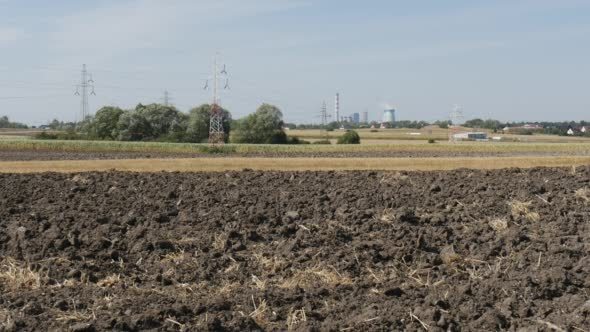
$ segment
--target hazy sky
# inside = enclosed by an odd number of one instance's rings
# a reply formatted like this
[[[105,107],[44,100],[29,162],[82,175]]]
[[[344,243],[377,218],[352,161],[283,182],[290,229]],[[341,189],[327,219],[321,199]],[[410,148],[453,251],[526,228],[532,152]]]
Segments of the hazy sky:
[[[73,95],[84,62],[94,75],[97,96],[89,98],[92,111],[106,104],[132,108],[138,103],[161,102],[165,88],[169,91],[175,105],[182,111],[211,100],[210,93],[202,88],[211,71],[213,55],[219,51],[230,75],[231,89],[222,95],[222,104],[237,118],[254,111],[262,101],[279,105],[288,122],[317,122],[323,100],[332,111],[335,92],[340,92],[343,115],[367,110],[371,119],[378,119],[386,105],[396,107],[398,119],[446,119],[454,104],[460,104],[467,118],[490,117],[502,120],[590,120],[590,0],[480,0],[447,1],[269,0],[107,0],[103,1],[43,0],[0,0],[0,115],[31,124],[41,124],[55,117],[71,121],[79,117],[79,98]]]

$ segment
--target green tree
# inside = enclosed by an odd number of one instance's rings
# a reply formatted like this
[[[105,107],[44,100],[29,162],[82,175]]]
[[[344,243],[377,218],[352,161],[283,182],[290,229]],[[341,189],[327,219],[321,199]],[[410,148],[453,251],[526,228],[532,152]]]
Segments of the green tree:
[[[53,119],[48,125],[50,129],[55,130],[59,130],[63,124],[63,122],[61,122],[57,119]]]
[[[360,137],[356,131],[353,130],[349,130],[351,131],[348,131],[343,135],[338,138],[337,143],[338,144],[360,144]]]
[[[117,139],[124,141],[138,141],[145,140],[151,136],[151,128],[149,123],[145,117],[140,113],[133,110],[128,110],[123,113],[120,117],[117,126],[117,130],[119,134]]]
[[[339,129],[341,126],[339,122],[333,121],[327,124],[325,129],[329,131],[331,131]]]
[[[24,129],[28,128],[28,126],[24,124],[16,122],[11,122],[8,117],[9,116],[4,116],[0,117],[0,128],[15,128]]]
[[[190,110],[188,117],[188,123],[186,133],[186,140],[190,142],[200,143],[201,142],[206,142],[209,136],[211,105],[207,104],[203,104]],[[230,112],[222,108],[223,118],[223,127],[226,135],[225,140],[227,143],[231,127],[232,119]]]
[[[465,122],[464,125],[465,127],[472,128],[482,128],[484,125],[484,120],[483,120],[479,118],[475,118],[477,119],[472,119]]]
[[[93,116],[89,115],[82,121],[77,124],[78,132],[84,137],[87,139],[96,139],[98,138],[96,132],[96,123]],[[64,126],[63,122],[61,122],[59,128],[58,126],[58,130],[64,130]],[[75,130],[73,129],[69,132],[74,132]]]
[[[100,108],[96,113],[94,117],[94,127],[95,133],[97,138],[105,140],[113,140],[117,138],[119,134],[117,126],[120,118],[124,111],[118,107],[107,106]]]
[[[120,140],[133,140],[131,141],[142,140],[146,141],[153,140],[182,140],[187,128],[188,116],[180,112],[175,107],[156,104],[152,104],[146,105],[138,104],[134,111],[127,111],[120,115],[117,125],[118,136]]]
[[[179,111],[177,117],[171,122],[168,133],[163,139],[164,140],[172,142],[182,142],[186,141],[188,123],[189,117],[187,114],[180,112]]]
[[[450,124],[450,121],[444,120],[446,121],[441,121],[437,120],[434,124],[434,125],[438,125],[439,128],[444,129],[448,129]]]
[[[282,113],[278,107],[265,103],[260,106],[255,113],[251,114],[244,118],[238,121],[236,130],[234,136],[232,136],[232,141],[239,143],[266,144],[284,144],[288,142],[287,136],[283,129]]]
[[[148,134],[147,139],[157,139],[170,133],[174,127],[183,126],[182,121],[185,120],[181,115],[181,113],[174,107],[153,103],[155,104],[144,105],[140,104],[137,106],[135,111],[146,119],[150,126],[149,136]]]

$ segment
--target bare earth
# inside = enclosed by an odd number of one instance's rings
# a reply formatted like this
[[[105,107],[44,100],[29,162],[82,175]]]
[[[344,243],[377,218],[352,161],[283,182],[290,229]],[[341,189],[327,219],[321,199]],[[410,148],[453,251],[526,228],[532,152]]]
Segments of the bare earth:
[[[0,174],[0,330],[16,331],[53,330],[252,331],[256,330],[343,331],[589,331],[590,320],[590,167],[426,172],[265,172],[257,171],[214,173],[135,173],[113,172],[70,174]]]

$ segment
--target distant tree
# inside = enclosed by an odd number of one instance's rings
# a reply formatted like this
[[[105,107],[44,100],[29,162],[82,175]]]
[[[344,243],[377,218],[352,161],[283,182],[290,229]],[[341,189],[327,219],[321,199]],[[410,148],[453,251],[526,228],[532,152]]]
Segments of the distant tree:
[[[59,130],[63,124],[63,122],[61,122],[57,119],[53,119],[48,125],[50,129],[55,130]]]
[[[172,142],[185,142],[186,140],[188,124],[189,117],[186,113],[178,112],[178,116],[171,122],[169,129],[168,134],[162,137],[161,136],[161,140]]]
[[[15,128],[24,129],[28,128],[28,126],[24,124],[16,122],[11,122],[8,117],[9,116],[4,116],[0,117],[0,128]]]
[[[360,137],[356,131],[353,130],[349,130],[351,131],[348,131],[343,135],[338,138],[337,143],[338,144],[360,144]]]
[[[444,121],[437,121],[433,124],[436,125],[442,129],[448,129],[450,124],[450,121],[446,121],[446,120]]]
[[[152,137],[150,124],[146,118],[140,113],[133,110],[127,110],[121,115],[117,124],[118,139],[124,141],[138,141],[145,140]]]
[[[327,124],[325,129],[330,130],[332,131],[340,128],[340,124],[338,122],[334,121],[331,122]]]
[[[282,113],[278,107],[268,104],[262,104],[255,113],[251,114],[244,118],[238,121],[235,133],[232,137],[232,141],[238,143],[269,144],[286,144],[288,141],[287,136],[283,130],[283,126]]]
[[[491,119],[486,119],[482,127],[488,129],[495,131],[496,131],[503,128],[502,124],[500,121]]]
[[[182,121],[185,120],[180,113],[175,107],[158,104],[154,104],[144,105],[140,104],[136,107],[135,111],[142,115],[146,119],[150,126],[150,132],[149,139],[157,139],[170,133],[174,127],[183,126]]]
[[[130,111],[126,111],[119,116],[119,120],[117,124],[118,138],[121,140],[142,140],[146,141],[151,140],[175,140],[183,137],[187,127],[188,116],[178,111],[175,107],[158,104],[152,104],[146,105],[138,104],[134,110]]]
[[[484,119],[475,118],[477,119],[472,119],[465,122],[464,125],[465,127],[474,128],[488,129],[494,131],[496,131],[501,129],[506,125],[497,120],[491,119],[482,120]]]
[[[190,110],[187,121],[186,138],[187,141],[197,143],[202,142],[206,142],[208,138],[210,125],[211,105],[207,104],[203,104]],[[223,116],[223,126],[226,136],[225,141],[227,142],[229,137],[232,121],[231,113],[230,112],[222,108]]]
[[[477,118],[475,119],[467,120],[464,124],[465,127],[474,128],[482,128],[484,124],[484,120],[480,119],[481,118]]]
[[[398,128],[403,128],[420,129],[424,127],[429,125],[429,123],[424,121],[419,121],[399,120],[401,121],[396,121],[393,125],[393,127]],[[388,123],[386,123],[385,122],[386,128]]]
[[[121,116],[124,112],[123,110],[117,107],[106,106],[97,111],[94,117],[94,126],[95,134],[98,139],[108,140],[112,140],[116,139],[119,135],[118,129],[117,125]]]
[[[96,132],[96,124],[94,120],[94,116],[88,115],[84,120],[77,123],[77,130],[84,138],[93,140],[98,139]],[[60,124],[57,128],[56,130],[64,130],[63,127],[63,122],[60,122]]]

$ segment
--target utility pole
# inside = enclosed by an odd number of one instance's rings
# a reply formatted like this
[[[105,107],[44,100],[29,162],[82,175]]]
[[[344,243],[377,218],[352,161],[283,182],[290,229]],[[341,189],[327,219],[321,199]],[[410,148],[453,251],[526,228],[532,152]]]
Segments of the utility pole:
[[[213,66],[213,102],[211,108],[209,136],[209,144],[223,144],[225,141],[225,134],[223,126],[223,111],[219,104],[220,102],[218,94],[219,94],[219,80],[225,79],[224,90],[229,90],[229,81],[227,77],[228,76],[225,65],[223,65],[223,69],[219,70],[219,65],[218,60],[219,54],[216,54]],[[204,88],[205,89],[209,89],[209,81],[208,79]]]
[[[89,106],[88,102],[89,98],[89,89],[90,91],[90,95],[96,95],[94,88],[94,82],[92,78],[92,74],[87,71],[86,64],[83,64],[81,75],[81,80],[80,84],[76,85],[76,90],[75,95],[80,96],[81,100],[80,108],[81,120],[82,122],[86,120],[86,118],[89,114]]]

